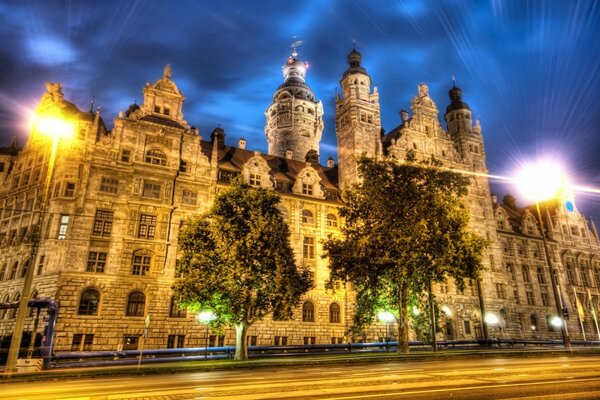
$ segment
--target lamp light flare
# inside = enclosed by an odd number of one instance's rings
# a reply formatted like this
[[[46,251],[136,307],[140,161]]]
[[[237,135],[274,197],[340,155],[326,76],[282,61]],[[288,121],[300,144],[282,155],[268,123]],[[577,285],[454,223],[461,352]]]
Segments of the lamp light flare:
[[[487,313],[484,318],[486,323],[490,325],[497,325],[499,322],[499,317],[492,313]]]
[[[515,180],[522,194],[531,200],[538,202],[548,200],[555,197],[560,193],[565,191],[568,187],[566,177],[557,164],[547,161],[537,163],[527,166],[519,173]]]
[[[208,323],[215,319],[216,319],[216,315],[213,312],[209,311],[203,311],[198,314],[197,319],[202,323]]]
[[[413,313],[415,316],[419,316],[420,314],[420,312],[419,307],[418,309],[415,305],[413,308]]]
[[[563,323],[562,319],[560,317],[556,316],[555,316],[550,320],[551,325],[557,328],[561,327]]]
[[[443,312],[447,317],[451,317],[452,315],[452,310],[446,305],[444,305],[441,309]]]
[[[387,323],[394,321],[395,317],[394,316],[391,312],[387,311],[380,311],[378,314],[378,319]]]
[[[73,122],[56,116],[40,115],[35,115],[33,119],[33,130],[34,130],[50,138],[69,139],[73,137],[75,132],[75,127]]]

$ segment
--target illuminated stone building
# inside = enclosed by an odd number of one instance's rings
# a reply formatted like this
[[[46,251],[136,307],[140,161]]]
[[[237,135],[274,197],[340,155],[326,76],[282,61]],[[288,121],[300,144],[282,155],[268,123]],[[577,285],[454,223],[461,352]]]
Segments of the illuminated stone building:
[[[59,142],[59,156],[53,176],[48,210],[37,258],[30,261],[31,231],[39,216],[40,199],[48,164],[49,140],[34,130],[21,151],[14,144],[0,150],[0,303],[16,301],[27,268],[35,268],[33,295],[54,297],[60,305],[56,330],[56,351],[136,348],[148,314],[151,318],[147,348],[202,346],[207,339],[195,316],[178,309],[172,300],[179,227],[188,216],[206,211],[219,190],[240,174],[249,184],[277,191],[282,197],[281,211],[290,225],[292,246],[298,262],[314,271],[315,288],[305,295],[291,322],[266,320],[249,328],[250,345],[346,342],[354,306],[352,290],[337,284],[335,292],[324,289],[328,276],[327,261],[322,259],[322,240],[330,234],[339,236],[341,190],[357,180],[356,161],[358,156],[403,158],[410,149],[421,159],[433,155],[449,167],[476,172],[467,201],[472,214],[471,227],[492,242],[484,261],[486,267],[479,291],[476,285],[460,293],[451,282],[435,287],[436,294],[445,307],[444,335],[455,340],[481,338],[481,301],[500,321],[489,329],[492,335],[507,337],[558,337],[558,332],[550,332],[545,318],[555,313],[538,225],[528,209],[496,204],[489,191],[482,131],[457,87],[450,88],[450,103],[444,115],[448,129],[442,128],[437,108],[423,83],[411,103],[412,113],[402,111],[400,125],[382,136],[378,93],[355,50],[348,57],[349,66],[341,80],[342,95],[335,100],[339,163],[329,159],[326,166],[320,165],[318,152],[323,126],[323,107],[306,82],[306,66],[293,54],[283,67],[284,80],[265,113],[268,154],[250,150],[243,138],[235,146],[227,145],[225,130],[218,128],[204,137],[183,118],[184,96],[172,79],[169,65],[159,80],[143,87],[144,102],[120,113],[109,130],[98,113],[82,111],[63,98],[61,86],[51,83],[39,106],[61,114],[76,123],[75,138]],[[600,275],[598,235],[572,205],[568,210],[563,202],[553,208],[545,208],[550,243],[568,308],[573,311],[573,286],[580,297],[589,291],[597,304]],[[0,336],[10,335],[14,320],[14,311],[0,311]],[[353,340],[375,340],[385,337],[386,327],[378,323]],[[225,331],[225,338],[210,333],[210,345],[234,344],[234,331]],[[573,336],[580,336],[576,316],[572,312],[569,327]],[[592,335],[590,312],[586,311],[586,332]],[[32,328],[33,316],[27,319],[26,330]]]

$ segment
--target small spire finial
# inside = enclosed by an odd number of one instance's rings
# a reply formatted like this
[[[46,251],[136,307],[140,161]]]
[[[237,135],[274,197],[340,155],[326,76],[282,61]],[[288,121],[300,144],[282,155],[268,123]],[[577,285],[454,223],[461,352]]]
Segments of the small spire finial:
[[[453,88],[456,88],[456,80],[454,75],[453,74],[451,78],[452,80]]]
[[[91,98],[90,113],[93,113],[93,109],[95,104],[95,98],[93,95]]]
[[[172,70],[170,64],[168,64],[164,67],[163,76],[165,78],[171,79]]]
[[[303,41],[301,40],[295,40],[296,38],[296,36],[293,37],[294,41],[290,46],[293,50],[292,53],[292,57],[296,58],[298,54],[297,52],[297,48],[302,45]]]
[[[356,41],[354,38],[352,41],[352,45],[353,51],[356,51]]]

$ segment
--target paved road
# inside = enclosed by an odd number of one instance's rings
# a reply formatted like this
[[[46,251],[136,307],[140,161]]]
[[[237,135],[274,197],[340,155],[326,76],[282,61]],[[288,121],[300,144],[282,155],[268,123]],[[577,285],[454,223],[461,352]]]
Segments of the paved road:
[[[553,400],[558,399],[600,399],[600,356],[574,357],[549,357],[494,359],[471,359],[440,361],[374,363],[357,365],[353,364],[275,367],[141,376],[125,376],[76,379],[64,379],[47,382],[17,382],[0,384],[0,396],[3,400],[14,399],[92,399],[96,400],[123,399],[317,399],[515,399]]]

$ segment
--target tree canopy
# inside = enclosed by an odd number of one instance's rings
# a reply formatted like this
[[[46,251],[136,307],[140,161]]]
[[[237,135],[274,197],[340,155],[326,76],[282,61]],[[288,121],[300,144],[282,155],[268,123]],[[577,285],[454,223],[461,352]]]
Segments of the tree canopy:
[[[376,160],[365,158],[359,160],[359,175],[362,181],[345,193],[345,203],[339,214],[345,219],[341,239],[331,238],[326,241],[324,248],[330,263],[331,272],[330,279],[351,281],[357,288],[357,302],[354,324],[355,332],[371,324],[377,310],[393,311],[399,326],[399,351],[408,353],[408,306],[411,292],[418,296],[427,291],[431,282],[441,282],[448,278],[454,279],[459,288],[464,287],[464,279],[477,279],[481,269],[481,257],[487,241],[468,229],[469,214],[463,203],[464,197],[468,192],[469,178],[447,169],[441,168],[435,160],[417,163],[410,155],[406,162],[400,164],[394,160]]]
[[[308,270],[296,266],[289,236],[289,229],[278,208],[280,198],[276,193],[262,188],[257,188],[244,184],[239,178],[218,195],[212,207],[207,213],[188,220],[179,234],[180,257],[177,269],[178,278],[173,286],[176,298],[180,305],[196,311],[209,310],[216,314],[215,325],[236,326],[236,360],[247,359],[246,331],[252,324],[270,314],[276,319],[288,319],[292,317],[294,308],[299,302],[302,295],[311,288],[312,281]]]

